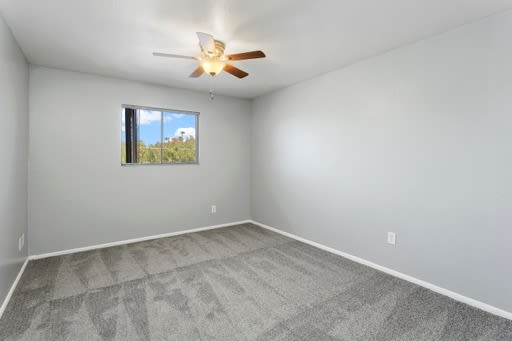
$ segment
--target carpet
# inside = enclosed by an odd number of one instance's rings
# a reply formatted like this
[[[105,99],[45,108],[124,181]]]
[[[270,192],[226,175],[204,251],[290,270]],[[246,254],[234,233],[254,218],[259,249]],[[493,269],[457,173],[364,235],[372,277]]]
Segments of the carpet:
[[[0,340],[285,340],[512,340],[512,321],[497,317],[415,285],[335,255],[250,224],[236,226],[49,258],[30,261],[0,322]]]

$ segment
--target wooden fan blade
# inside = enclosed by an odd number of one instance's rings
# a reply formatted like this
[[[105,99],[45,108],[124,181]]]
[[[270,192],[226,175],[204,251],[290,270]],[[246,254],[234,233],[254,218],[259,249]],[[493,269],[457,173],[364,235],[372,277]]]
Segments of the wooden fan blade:
[[[202,66],[198,66],[190,75],[189,77],[194,78],[200,77],[204,72],[204,68],[203,70]]]
[[[226,56],[228,60],[243,60],[261,58],[267,57],[266,56],[263,51],[253,51],[235,54],[228,55]]]
[[[197,60],[197,57],[180,55],[174,54],[161,53],[157,52],[153,52],[153,56],[164,57],[173,58],[190,59]]]
[[[231,74],[236,77],[241,78],[243,78],[249,75],[248,73],[229,64],[226,64],[223,70]]]
[[[200,32],[196,32],[197,36],[199,40],[199,44],[202,50],[208,54],[211,54],[215,53],[215,44],[214,37],[211,35],[206,33]]]

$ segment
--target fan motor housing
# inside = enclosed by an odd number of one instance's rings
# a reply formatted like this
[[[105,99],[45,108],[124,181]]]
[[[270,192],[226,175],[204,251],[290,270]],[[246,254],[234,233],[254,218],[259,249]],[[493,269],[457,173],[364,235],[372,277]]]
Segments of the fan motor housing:
[[[225,43],[219,40],[214,40],[215,44],[215,49],[214,54],[211,55],[214,56],[219,57],[223,55],[225,50]]]

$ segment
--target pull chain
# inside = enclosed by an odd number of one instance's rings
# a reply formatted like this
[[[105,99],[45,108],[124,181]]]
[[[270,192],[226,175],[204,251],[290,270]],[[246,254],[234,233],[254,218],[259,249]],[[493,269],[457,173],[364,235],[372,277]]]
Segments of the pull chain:
[[[209,96],[210,100],[214,101],[214,90],[215,76],[211,76],[210,83]]]

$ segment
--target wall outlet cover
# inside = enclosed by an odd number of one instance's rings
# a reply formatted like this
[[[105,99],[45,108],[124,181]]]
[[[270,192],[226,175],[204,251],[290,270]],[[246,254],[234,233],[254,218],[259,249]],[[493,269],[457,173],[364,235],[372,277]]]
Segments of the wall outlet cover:
[[[388,232],[387,239],[388,244],[395,245],[396,245],[396,234],[393,232]]]

